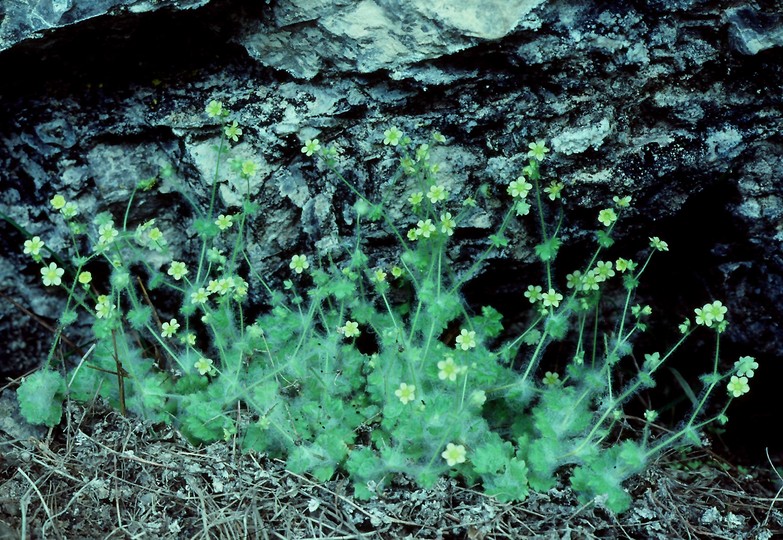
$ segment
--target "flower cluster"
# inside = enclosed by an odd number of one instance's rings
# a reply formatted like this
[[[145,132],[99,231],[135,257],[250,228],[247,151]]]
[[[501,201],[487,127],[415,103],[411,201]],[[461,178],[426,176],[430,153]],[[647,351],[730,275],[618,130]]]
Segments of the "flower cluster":
[[[721,302],[716,300],[701,307],[694,310],[696,314],[695,320],[698,325],[702,325],[710,328],[714,326],[721,331],[725,329],[726,323],[724,316],[727,312],[727,308]]]
[[[727,389],[731,396],[736,398],[741,396],[750,391],[749,384],[749,379],[753,377],[759,366],[754,357],[748,356],[744,356],[739,358],[734,365],[736,375],[731,376],[730,381],[727,385]]]
[[[524,293],[524,295],[530,302],[534,304],[541,301],[542,306],[555,308],[559,307],[560,303],[563,299],[563,295],[552,288],[545,292],[544,292],[542,287],[537,285],[529,285],[527,289]]]
[[[120,227],[107,212],[94,218],[93,253],[43,263],[44,241],[28,233],[23,252],[37,261],[45,286],[62,286],[66,272],[59,261],[76,261],[68,291],[92,315],[98,343],[106,353],[94,355],[100,371],[83,369],[73,392],[86,392],[96,378],[121,371],[112,361],[122,357],[129,410],[139,409],[157,419],[175,418],[187,438],[204,443],[232,438],[244,448],[285,456],[289,470],[328,480],[338,467],[352,475],[356,496],[368,497],[402,469],[424,486],[446,473],[481,482],[488,494],[510,501],[525,499],[529,488],[548,489],[564,464],[572,467],[572,487],[586,503],[602,495],[606,508],[621,512],[627,496],[614,456],[634,475],[657,451],[683,442],[682,432],[664,433],[648,446],[657,411],[646,409],[643,441],[626,440],[620,446],[606,438],[614,422],[622,419],[625,398],[654,384],[652,376],[697,325],[723,330],[727,309],[717,300],[696,309],[696,326],[687,320],[680,326],[685,336],[671,349],[645,354],[637,377],[628,377],[627,390],[612,391],[612,368],[633,353],[630,336],[645,329],[652,307],[632,302],[640,276],[648,265],[627,259],[599,260],[601,250],[612,246],[611,234],[631,197],[617,197],[597,214],[597,250],[587,265],[567,275],[562,285],[552,264],[564,239],[559,219],[550,227],[551,202],[563,198],[564,182],[542,179],[540,167],[549,151],[543,141],[529,143],[522,173],[503,188],[510,204],[473,268],[466,271],[452,269],[448,244],[459,223],[473,222],[478,205],[489,197],[490,184],[484,185],[455,208],[450,201],[463,187],[438,177],[439,165],[432,161],[446,137],[436,130],[426,144],[415,146],[396,125],[384,130],[382,144],[399,150],[401,171],[410,176],[408,231],[393,226],[383,202],[374,203],[359,194],[356,225],[387,226],[403,245],[397,265],[367,256],[361,229],[337,261],[328,254],[314,261],[303,253],[289,254],[282,290],[275,290],[254,267],[244,239],[249,214],[257,210],[248,193],[243,205],[220,211],[217,207],[221,162],[246,181],[260,169],[241,148],[231,148],[243,134],[221,102],[213,100],[205,108],[220,134],[213,198],[206,214],[198,212],[192,226],[201,245],[195,260],[169,256],[165,234],[152,218],[129,231],[125,225],[136,218],[127,209]],[[525,216],[535,208],[542,240],[534,250],[547,269],[541,285],[529,285],[523,293],[535,310],[528,328],[517,333],[517,322],[504,326],[501,313],[489,306],[471,311],[465,301],[462,286],[495,251],[509,246],[515,216]],[[759,364],[751,356],[740,357],[730,371],[719,373],[717,353],[708,391],[725,388],[731,400],[746,393]],[[338,148],[311,138],[295,144],[296,155],[315,156],[357,195],[357,189],[334,168]],[[605,306],[601,286],[619,274],[625,287],[626,301]],[[249,286],[241,274],[262,284],[265,310],[245,304]],[[94,258],[111,264],[110,293],[99,295],[103,275],[91,266]],[[161,289],[179,294],[186,302],[152,306]],[[50,203],[65,216],[79,210],[57,194]],[[604,333],[599,316],[620,311],[620,323]],[[257,420],[246,426],[236,418],[237,406]],[[145,266],[149,281],[131,279],[131,270]],[[668,251],[667,243],[653,236],[649,243],[654,251]],[[694,426],[706,398],[696,405],[685,430]],[[561,342],[554,354],[546,349],[553,340]],[[367,438],[356,434],[380,427]]]
[[[599,284],[606,281],[617,274],[614,269],[614,263],[610,261],[598,261],[595,266],[584,275],[578,270],[566,275],[567,284],[567,288],[585,291],[593,291],[599,289]],[[628,270],[627,262],[626,260],[621,271]],[[620,271],[620,263],[618,262],[617,267]]]

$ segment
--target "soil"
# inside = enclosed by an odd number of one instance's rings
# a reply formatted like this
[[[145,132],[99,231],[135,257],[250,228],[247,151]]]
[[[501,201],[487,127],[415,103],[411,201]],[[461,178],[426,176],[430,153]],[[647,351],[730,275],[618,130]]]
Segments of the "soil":
[[[588,539],[599,538],[672,539],[676,538],[759,539],[783,538],[783,480],[771,465],[738,469],[707,449],[667,455],[627,484],[634,501],[631,510],[617,516],[602,508],[600,499],[583,506],[565,482],[545,493],[534,493],[523,503],[504,504],[445,477],[433,489],[421,490],[404,478],[370,501],[354,500],[349,480],[341,477],[324,484],[286,471],[283,462],[255,453],[242,454],[233,441],[195,449],[171,426],[149,424],[122,416],[99,402],[86,407],[68,403],[61,427],[35,434],[22,434],[7,412],[0,423],[0,540],[22,538],[99,539],[305,539],[328,538],[351,539]],[[10,388],[5,390],[4,402],[9,403]]]

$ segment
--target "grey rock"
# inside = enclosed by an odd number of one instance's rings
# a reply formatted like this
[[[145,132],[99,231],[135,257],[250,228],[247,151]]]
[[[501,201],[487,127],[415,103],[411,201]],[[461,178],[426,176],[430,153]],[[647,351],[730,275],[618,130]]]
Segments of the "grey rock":
[[[778,12],[764,12],[750,6],[733,7],[727,10],[725,16],[729,24],[729,31],[730,43],[735,50],[745,55],[754,55],[765,50],[783,46],[783,14],[780,10],[782,6],[778,5]]]
[[[211,0],[18,0],[4,2],[0,9],[0,52],[28,40],[43,39],[46,33],[56,29],[71,26],[93,18],[107,15],[114,16],[126,13],[137,14],[163,9],[194,9],[206,4]]]
[[[483,41],[498,40],[521,28],[528,27],[535,18],[528,19],[534,9],[542,4],[544,0],[468,0],[456,4],[448,0],[398,2],[394,0],[363,0],[328,2],[313,0],[292,0],[274,5],[275,27],[246,25],[238,40],[254,58],[265,65],[286,71],[299,78],[312,79],[328,65],[342,71],[369,73],[381,70],[393,71],[463,50]]]

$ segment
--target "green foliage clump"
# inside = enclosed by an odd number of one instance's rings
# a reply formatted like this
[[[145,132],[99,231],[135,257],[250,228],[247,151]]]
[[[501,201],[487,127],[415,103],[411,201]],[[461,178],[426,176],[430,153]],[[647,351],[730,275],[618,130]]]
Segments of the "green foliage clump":
[[[249,197],[258,167],[253,161],[231,156],[231,146],[243,133],[220,102],[212,101],[206,113],[222,125],[209,204],[189,224],[200,248],[191,261],[171,254],[166,233],[154,218],[133,226],[133,199],[159,181],[191,197],[169,169],[138,184],[119,225],[108,213],[80,223],[78,206],[58,194],[50,202],[72,226],[74,251],[68,260],[48,251],[53,260],[44,264],[45,242],[30,234],[24,250],[40,263],[44,286],[65,288],[69,298],[60,330],[86,312],[93,324],[95,348],[63,376],[49,367],[28,377],[17,391],[23,414],[31,423],[58,424],[64,397],[86,401],[98,393],[119,408],[155,421],[173,423],[195,444],[234,439],[244,449],[286,458],[289,469],[326,481],[341,470],[348,473],[359,498],[383,493],[397,474],[406,474],[426,488],[445,475],[459,477],[503,501],[522,500],[533,490],[550,489],[565,466],[573,466],[570,481],[583,502],[600,501],[612,511],[623,511],[631,503],[622,483],[667,448],[700,443],[700,433],[709,423],[726,421],[724,413],[704,418],[705,402],[719,384],[729,391],[727,403],[746,392],[757,363],[750,357],[742,357],[730,370],[720,372],[719,339],[726,326],[726,309],[719,300],[706,304],[680,326],[681,336],[667,352],[647,352],[642,367],[632,368],[632,337],[645,330],[651,307],[632,304],[639,280],[655,254],[669,250],[665,242],[654,236],[644,260],[599,257],[613,246],[613,231],[631,199],[617,196],[597,216],[596,251],[585,265],[559,280],[553,266],[563,246],[563,182],[544,179],[542,167],[548,150],[543,142],[530,143],[521,174],[496,195],[509,203],[498,230],[490,235],[470,268],[457,272],[448,256],[452,236],[493,198],[489,185],[457,202],[454,195],[462,188],[444,181],[432,156],[446,138],[436,131],[428,143],[417,146],[396,127],[385,130],[382,143],[399,151],[400,170],[393,181],[406,187],[407,201],[370,201],[340,174],[341,157],[336,147],[308,139],[301,150],[354,195],[356,232],[337,251],[320,259],[305,253],[290,253],[289,274],[278,287],[259,272],[245,247],[249,217],[258,210]],[[704,390],[678,430],[653,437],[650,430],[657,413],[647,410],[641,438],[616,441],[617,428],[627,424],[622,408],[632,396],[654,385],[654,374],[697,328],[714,332],[716,343],[711,372],[703,378]],[[531,306],[527,327],[514,333],[504,328],[502,315],[490,305],[471,310],[460,291],[490,256],[513,242],[508,233],[514,220],[529,220],[542,236],[533,251],[543,266],[542,281],[519,292],[519,300]],[[376,260],[364,235],[367,228],[384,229],[400,242],[398,259]],[[217,211],[219,183],[225,179],[246,189],[244,205],[235,213]],[[617,321],[602,321],[603,308],[612,300],[607,284],[621,282]],[[574,346],[572,354],[555,365],[546,353],[552,343]],[[89,270],[103,260],[112,271],[106,283],[96,283]],[[262,298],[270,308],[250,318],[250,304]],[[173,297],[178,303],[157,305],[151,299]],[[406,215],[395,222],[391,209]]]
[[[27,377],[24,384],[20,386],[17,393],[21,412],[27,421],[33,424],[41,424],[49,426],[54,426],[60,423],[62,412],[62,404],[65,397],[65,381],[59,372],[48,370],[40,370]]]

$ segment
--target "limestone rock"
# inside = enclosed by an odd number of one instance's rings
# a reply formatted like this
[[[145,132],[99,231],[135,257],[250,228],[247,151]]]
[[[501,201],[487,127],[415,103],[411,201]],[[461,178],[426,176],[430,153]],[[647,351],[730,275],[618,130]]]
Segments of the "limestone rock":
[[[0,52],[27,40],[43,39],[56,29],[72,26],[97,17],[114,16],[125,13],[138,14],[161,9],[194,9],[206,4],[211,0],[19,0],[3,2],[0,6]]]
[[[532,13],[544,0],[467,0],[457,3],[447,0],[414,0],[403,2],[392,0],[362,0],[327,2],[316,0],[288,0],[274,5],[274,26],[247,24],[238,41],[262,64],[286,71],[299,78],[312,79],[324,69],[370,73],[380,70],[394,71],[418,63],[458,52],[482,42],[499,40],[517,30],[528,27],[536,18]]]

